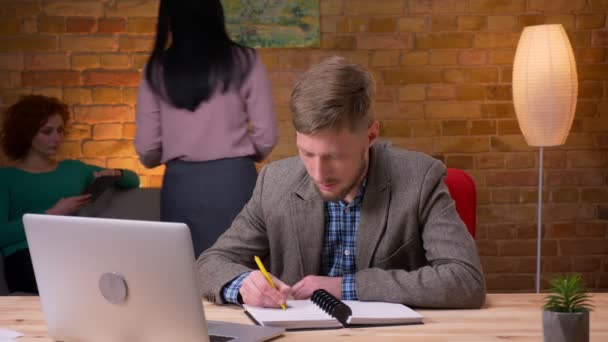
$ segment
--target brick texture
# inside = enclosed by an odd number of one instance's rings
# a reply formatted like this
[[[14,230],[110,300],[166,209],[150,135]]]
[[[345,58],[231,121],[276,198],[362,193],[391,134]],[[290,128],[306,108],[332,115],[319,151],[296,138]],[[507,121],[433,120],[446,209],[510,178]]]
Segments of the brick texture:
[[[534,288],[538,170],[538,149],[527,145],[521,133],[512,102],[511,87],[512,65],[519,36],[525,26],[552,23],[563,24],[573,45],[579,76],[579,99],[573,127],[565,145],[545,148],[543,187],[543,287],[555,273],[580,272],[590,289],[608,291],[608,118],[607,0],[320,0],[321,47],[312,49],[259,49],[259,53],[270,74],[281,136],[269,159],[274,160],[297,154],[288,103],[292,85],[300,74],[311,65],[331,55],[340,55],[371,68],[377,83],[376,115],[381,121],[381,136],[399,146],[432,154],[448,166],[467,170],[476,181],[478,200],[477,244],[490,291],[530,292]],[[159,0],[3,0],[0,9],[0,110],[12,104],[21,94],[44,94],[59,97],[70,106],[73,122],[59,156],[78,159],[107,167],[133,168],[141,177],[143,186],[161,186],[164,167],[147,170],[139,162],[133,149],[137,87],[154,38]]]

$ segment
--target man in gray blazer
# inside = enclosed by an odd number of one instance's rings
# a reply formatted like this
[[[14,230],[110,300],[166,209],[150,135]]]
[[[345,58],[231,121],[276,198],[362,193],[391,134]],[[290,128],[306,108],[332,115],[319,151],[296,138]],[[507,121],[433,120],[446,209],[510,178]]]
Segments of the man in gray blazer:
[[[474,241],[459,217],[444,181],[445,167],[441,162],[423,154],[396,148],[387,143],[378,142],[379,122],[374,119],[372,107],[374,84],[369,71],[338,57],[333,57],[311,68],[298,81],[292,93],[291,106],[299,156],[267,164],[261,171],[252,197],[227,231],[197,261],[200,283],[203,297],[214,303],[242,303],[265,307],[279,307],[289,296],[299,300],[309,298],[314,290],[322,288],[339,298],[402,303],[417,307],[442,308],[480,308],[485,301],[485,283]],[[254,264],[255,255],[261,256],[272,275],[276,288],[270,285]]]

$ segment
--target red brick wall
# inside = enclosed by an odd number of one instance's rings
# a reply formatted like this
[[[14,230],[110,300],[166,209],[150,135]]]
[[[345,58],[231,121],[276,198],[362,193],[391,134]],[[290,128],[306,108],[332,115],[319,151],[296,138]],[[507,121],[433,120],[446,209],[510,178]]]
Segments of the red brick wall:
[[[562,23],[567,30],[574,48],[579,72],[579,101],[572,131],[565,146],[545,149],[543,270],[545,280],[559,272],[580,272],[590,287],[596,290],[608,290],[608,225],[598,217],[598,206],[608,204],[607,172],[608,124],[607,1],[600,0],[320,0],[322,36],[321,49],[277,49],[260,51],[270,73],[281,130],[280,142],[272,155],[273,160],[295,154],[293,129],[289,120],[288,99],[294,79],[306,68],[328,56],[339,54],[371,68],[378,82],[377,112],[382,124],[382,135],[400,146],[428,153],[444,160],[448,166],[465,169],[475,177],[479,196],[477,241],[490,291],[531,291],[534,286],[538,156],[536,150],[527,146],[518,127],[511,99],[511,75],[514,52],[522,26],[544,23]],[[139,164],[133,150],[135,96],[141,69],[153,39],[157,2],[140,0],[0,0],[0,108],[12,104],[20,93],[37,93],[55,96],[69,103],[73,112],[74,124],[61,155],[104,166],[132,168],[140,174],[145,186],[160,186],[162,169],[147,170]]]

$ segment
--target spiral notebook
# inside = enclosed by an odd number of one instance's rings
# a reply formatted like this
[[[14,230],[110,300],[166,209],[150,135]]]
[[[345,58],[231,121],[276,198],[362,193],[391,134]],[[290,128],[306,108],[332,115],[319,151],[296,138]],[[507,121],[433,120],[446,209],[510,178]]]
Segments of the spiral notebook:
[[[316,290],[310,300],[287,300],[287,310],[267,308],[262,308],[244,305],[248,315],[259,325],[285,328],[289,330],[304,329],[338,328],[361,325],[381,325],[414,324],[422,323],[423,316],[404,305],[384,302],[367,302],[346,300],[342,301],[338,299],[324,290]]]

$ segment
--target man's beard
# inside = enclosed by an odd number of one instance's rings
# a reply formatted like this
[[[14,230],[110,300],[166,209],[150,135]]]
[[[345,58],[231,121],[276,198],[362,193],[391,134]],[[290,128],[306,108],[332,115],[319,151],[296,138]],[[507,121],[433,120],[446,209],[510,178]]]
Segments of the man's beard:
[[[355,187],[359,185],[359,182],[366,171],[367,166],[367,162],[363,156],[361,159],[362,160],[356,175],[351,183],[342,190],[337,194],[333,194],[323,193],[319,188],[317,184],[315,184],[315,188],[324,202],[333,202],[343,200]]]

